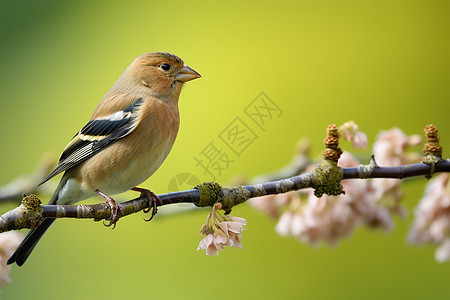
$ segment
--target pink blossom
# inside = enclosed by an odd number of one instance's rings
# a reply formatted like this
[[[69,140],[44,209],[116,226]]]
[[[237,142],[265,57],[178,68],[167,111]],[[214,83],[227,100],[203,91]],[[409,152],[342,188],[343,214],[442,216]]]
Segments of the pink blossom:
[[[9,274],[11,266],[6,263],[9,258],[14,252],[24,238],[23,234],[17,232],[11,231],[9,232],[1,233],[0,236],[0,288],[3,288],[6,284],[11,282],[11,279],[9,278]]]
[[[379,194],[377,190],[374,186],[374,180],[356,179],[341,181],[346,194],[338,196],[350,205],[357,218],[365,224],[371,227],[380,227],[386,230],[389,230],[393,224],[391,216],[393,212],[398,212],[402,211],[399,202],[384,203],[380,203],[385,195],[386,194]],[[354,156],[347,152],[344,152],[338,163],[339,166],[344,167],[354,167],[359,165],[358,161]]]
[[[358,125],[353,121],[349,121],[340,126],[339,129],[340,134],[344,136],[344,139],[348,141],[352,141],[353,147],[357,149],[366,149],[368,146],[368,140],[367,135],[363,132],[358,130]]]
[[[305,221],[306,229],[300,237],[301,240],[312,244],[317,244],[321,238],[330,245],[335,246],[341,238],[348,236],[353,232],[358,217],[355,213],[351,205],[347,198],[343,197],[345,195],[335,196],[330,196],[324,195],[318,200],[311,191],[308,198],[308,206],[305,210]]]
[[[341,238],[349,236],[360,223],[373,228],[380,228],[384,230],[390,230],[393,226],[392,215],[397,214],[401,216],[406,215],[406,209],[399,203],[403,196],[401,189],[401,181],[396,179],[351,179],[341,181],[345,194],[337,196],[323,196],[319,199],[314,196],[312,189],[296,191],[274,196],[274,195],[262,197],[254,202],[254,206],[269,213],[273,217],[280,216],[275,229],[281,235],[295,237],[301,241],[315,245],[323,241],[331,245],[336,245]],[[406,151],[412,146],[417,146],[421,141],[420,136],[408,136],[399,129],[396,128],[379,133],[373,151],[380,166],[395,166],[412,162],[413,157]],[[339,129],[344,138],[358,143],[358,139],[367,140],[366,136],[360,135],[357,125],[353,122],[347,122]],[[348,152],[344,152],[338,162],[339,167],[356,167],[361,164],[355,157]],[[437,222],[428,234],[442,233],[442,228],[450,227],[450,222],[446,222],[447,218]]]
[[[197,250],[206,250],[206,254],[210,256],[218,255],[218,250],[224,250],[224,247],[229,247],[233,246],[242,250],[242,233],[245,228],[244,226],[247,225],[247,221],[243,218],[225,215],[226,216],[221,215],[214,207],[213,210],[208,216],[206,222],[202,227],[199,234],[205,234],[206,236],[199,244]]]
[[[450,239],[445,239],[437,249],[436,248],[435,257],[436,261],[441,262],[449,261],[450,259]]]
[[[198,247],[197,250],[206,250],[206,254],[210,256],[214,256],[216,253],[218,256],[218,249],[214,240],[214,235],[210,233],[200,242]]]
[[[378,164],[378,165],[387,167],[396,166],[418,162],[418,155],[411,155],[406,151],[412,146],[418,146],[421,142],[421,137],[417,135],[407,136],[403,131],[398,128],[393,128],[386,131],[382,131],[378,136],[373,148],[373,153]],[[398,208],[398,202],[403,198],[403,194],[400,188],[402,181],[399,179],[393,179],[380,178],[376,179],[372,179],[371,183],[375,199],[388,199]]]
[[[421,144],[421,137],[417,135],[407,136],[403,131],[398,128],[392,128],[392,129],[379,133],[373,148],[373,153],[377,162],[381,166],[397,166],[410,163],[409,157],[407,153],[407,149],[412,146],[417,146]]]
[[[281,236],[293,236],[303,242],[316,245],[323,241],[333,246],[338,244],[339,240],[352,234],[357,225],[362,223],[368,226],[388,230],[393,226],[392,213],[403,212],[399,202],[384,202],[375,191],[371,180],[352,179],[341,181],[346,194],[335,196],[329,196],[325,195],[320,198],[315,197],[312,189],[286,193],[284,197],[289,197],[289,201],[285,201],[285,210],[281,215],[275,229]],[[354,167],[360,164],[358,160],[348,152],[344,152],[337,164],[342,167]]]
[[[292,235],[292,221],[295,215],[297,215],[293,212],[288,210],[282,214],[275,228],[275,229],[279,235],[284,236]]]
[[[430,180],[425,189],[424,195],[415,211],[415,218],[409,236],[410,241],[417,244],[426,243],[436,244],[440,245],[435,254],[436,260],[441,262],[450,260],[450,238],[449,234],[450,230],[450,175],[447,173],[443,173]]]

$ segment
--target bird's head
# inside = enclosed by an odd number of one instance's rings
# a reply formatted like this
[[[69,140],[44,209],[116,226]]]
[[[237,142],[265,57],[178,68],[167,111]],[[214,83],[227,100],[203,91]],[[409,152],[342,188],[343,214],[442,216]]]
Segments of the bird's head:
[[[138,85],[140,90],[146,91],[157,97],[173,99],[178,100],[182,85],[186,82],[201,77],[199,73],[189,67],[177,56],[166,52],[152,52],[140,56],[134,60],[121,77],[126,80],[128,84]]]

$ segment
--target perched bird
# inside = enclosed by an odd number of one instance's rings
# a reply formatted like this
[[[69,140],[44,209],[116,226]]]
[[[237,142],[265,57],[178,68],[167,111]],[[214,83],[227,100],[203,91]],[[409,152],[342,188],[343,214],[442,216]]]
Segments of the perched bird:
[[[163,52],[151,52],[136,58],[124,72],[97,106],[90,120],[74,137],[65,148],[56,167],[41,184],[60,173],[65,172],[49,203],[61,205],[70,204],[99,195],[111,206],[112,217],[108,226],[115,225],[120,207],[110,196],[130,190],[141,192],[151,201],[153,209],[152,218],[156,211],[156,203],[160,199],[149,190],[136,187],[147,179],[158,169],[169,153],[176,138],[179,126],[179,118],[178,101],[183,83],[201,77],[198,73],[189,67],[178,57],[172,54]],[[16,262],[19,266],[24,263],[45,232],[56,219],[46,219],[36,228],[31,230],[10,258],[8,264]]]

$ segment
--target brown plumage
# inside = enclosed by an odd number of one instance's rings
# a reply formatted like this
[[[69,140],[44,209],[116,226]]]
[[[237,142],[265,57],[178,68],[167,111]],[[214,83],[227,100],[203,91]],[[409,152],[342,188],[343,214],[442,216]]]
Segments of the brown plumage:
[[[65,172],[49,204],[71,204],[98,195],[104,198],[111,206],[113,216],[109,225],[116,225],[119,207],[110,196],[132,189],[142,192],[154,203],[159,200],[148,190],[135,188],[156,171],[168,155],[174,143],[179,127],[178,99],[184,82],[199,78],[199,74],[184,64],[180,58],[172,54],[163,52],[151,52],[136,58],[124,72],[98,105],[89,121],[69,143],[62,153],[59,164],[44,182],[60,173]],[[19,265],[23,264],[42,236],[55,219],[46,219],[38,228],[31,230],[22,243],[8,261],[8,265],[15,262]],[[153,207],[155,213],[156,203]]]

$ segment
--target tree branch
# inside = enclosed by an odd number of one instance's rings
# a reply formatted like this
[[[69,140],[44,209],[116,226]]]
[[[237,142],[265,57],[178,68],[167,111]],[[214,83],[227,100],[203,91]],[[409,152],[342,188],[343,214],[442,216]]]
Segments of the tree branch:
[[[439,160],[438,162],[432,165],[421,163],[407,165],[394,167],[383,167],[367,165],[362,165],[358,167],[354,168],[343,168],[343,179],[362,178],[360,179],[371,178],[392,178],[401,179],[410,177],[423,176],[429,176],[434,173],[441,172],[450,172],[450,160]]]
[[[180,203],[192,203],[199,207],[213,206],[217,202],[222,203],[224,210],[229,213],[234,206],[244,202],[251,198],[272,194],[278,194],[306,188],[318,188],[322,183],[317,181],[317,169],[322,169],[322,164],[313,171],[285,179],[253,185],[237,186],[233,188],[223,188],[219,184],[210,182],[199,185],[195,189],[158,195],[162,202],[159,206]],[[20,206],[0,216],[0,232],[25,228],[34,228],[40,224],[44,218],[87,218],[97,220],[108,220],[111,216],[110,206],[105,203],[90,205],[40,205],[40,200],[34,195],[25,196]],[[450,160],[440,160],[433,166],[423,163],[414,164],[395,167],[379,167],[373,161],[368,165],[362,165],[356,168],[342,168],[342,179],[393,178],[403,178],[421,176],[429,176],[434,167],[434,172],[450,172]],[[149,208],[149,202],[145,195],[119,204],[123,212],[120,217],[132,214]]]
[[[391,178],[401,179],[409,177],[424,176],[429,179],[435,172],[450,172],[450,161],[442,159],[442,148],[439,144],[436,125],[427,125],[425,129],[427,140],[424,149],[425,154],[421,163],[392,167],[381,167],[377,165],[373,156],[369,165],[360,165],[359,167],[341,168],[336,165],[343,151],[339,147],[339,137],[338,128],[334,124],[327,127],[327,136],[324,141],[326,147],[323,153],[324,161],[312,171],[288,178],[251,185],[239,185],[233,188],[225,188],[214,182],[203,183],[191,190],[159,195],[161,202],[157,206],[179,203],[192,203],[198,207],[213,207],[217,202],[228,215],[234,206],[244,202],[251,198],[274,194],[279,194],[306,188],[314,188],[316,197],[321,197],[324,193],[328,195],[338,195],[344,193],[340,182],[344,179]],[[111,210],[109,205],[105,203],[90,205],[41,205],[41,201],[34,194],[28,195],[23,194],[22,205],[0,216],[0,232],[25,228],[36,228],[46,218],[89,218],[95,221],[111,219]],[[118,218],[141,211],[147,212],[151,210],[150,201],[142,194],[140,197],[119,204],[121,210]],[[300,163],[296,163],[297,167],[303,167],[304,161],[299,158]],[[300,156],[305,154],[308,150],[299,151]],[[299,147],[307,150],[309,147]]]

